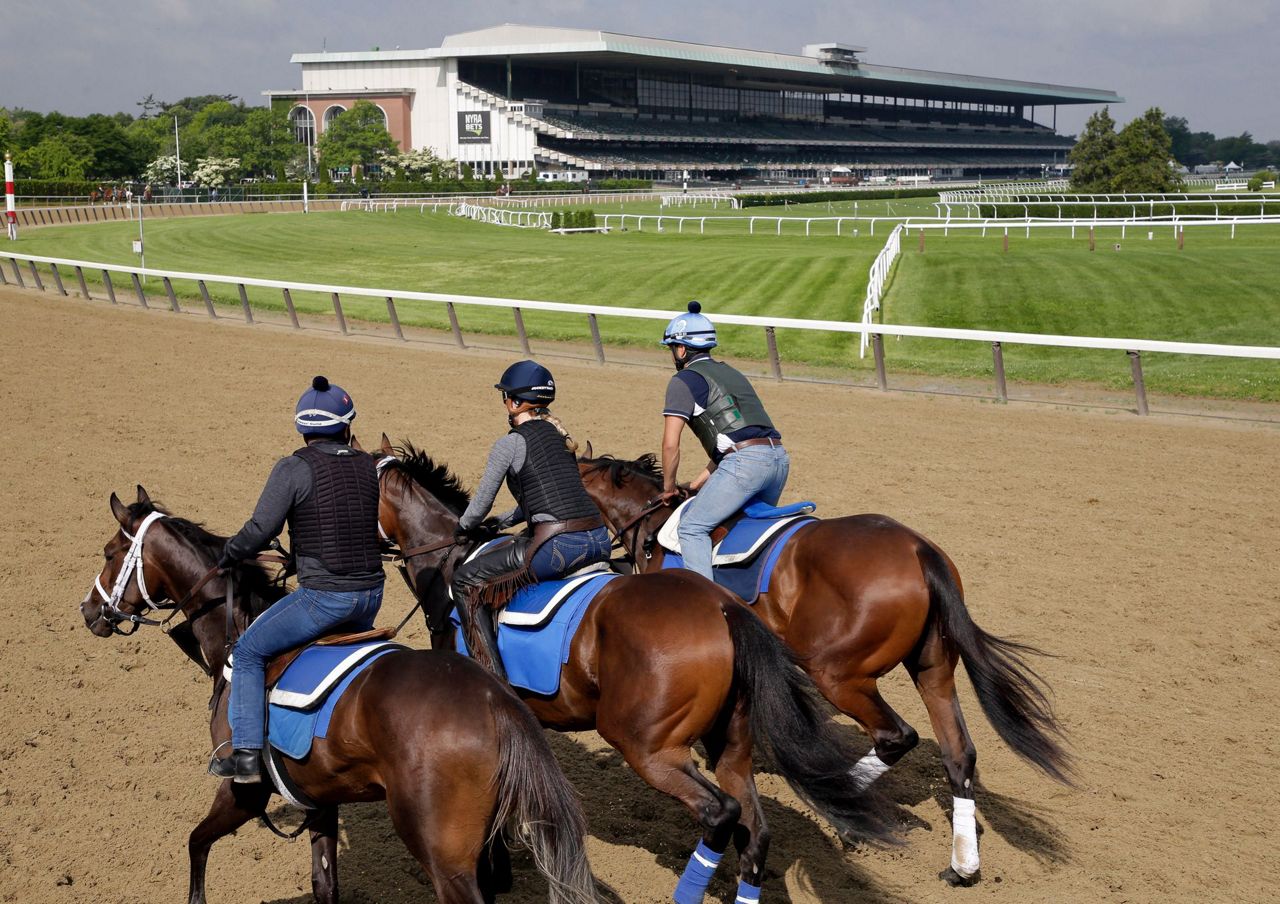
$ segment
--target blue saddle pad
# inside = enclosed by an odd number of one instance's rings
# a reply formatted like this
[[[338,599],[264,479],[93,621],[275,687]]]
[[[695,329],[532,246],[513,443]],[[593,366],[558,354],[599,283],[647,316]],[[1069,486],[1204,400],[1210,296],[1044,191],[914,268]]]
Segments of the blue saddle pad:
[[[291,758],[300,759],[308,754],[314,737],[326,738],[334,707],[354,679],[375,660],[388,653],[405,648],[401,645],[383,640],[355,644],[308,647],[291,663],[270,694],[268,709],[268,737],[272,746]]]
[[[754,555],[741,564],[713,566],[714,581],[749,603],[754,603],[761,593],[768,592],[772,573],[783,550],[794,534],[802,527],[818,519],[801,517],[789,523],[767,541],[769,545],[766,552]],[[763,534],[762,525],[777,525],[777,520],[761,520],[744,518],[738,524],[746,522],[749,526],[744,532],[744,536],[750,536],[758,540]],[[683,567],[684,563],[681,555],[666,550],[663,561],[663,569]],[[736,526],[720,545],[720,552],[724,552],[725,543],[732,539]]]
[[[505,608],[498,626],[498,648],[511,685],[545,695],[555,695],[558,691],[562,666],[568,659],[572,640],[591,603],[606,584],[619,576],[611,573],[600,573],[583,578],[538,583],[520,590]],[[456,632],[459,652],[469,655],[461,629]],[[513,624],[512,621],[525,621],[531,624]]]
[[[798,515],[812,514],[816,509],[816,503],[809,501],[804,501],[782,506],[773,506],[759,500],[755,500],[744,506],[743,511],[747,518],[754,519],[772,519],[788,517]]]

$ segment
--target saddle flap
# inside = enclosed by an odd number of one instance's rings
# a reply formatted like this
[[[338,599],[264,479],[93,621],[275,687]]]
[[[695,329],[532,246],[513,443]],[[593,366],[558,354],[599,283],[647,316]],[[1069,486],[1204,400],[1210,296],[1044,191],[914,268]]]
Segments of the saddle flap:
[[[580,586],[598,575],[603,569],[595,568],[578,576],[563,580],[543,582],[532,585],[519,591],[498,615],[497,620],[499,624],[523,628],[536,628],[546,623]]]
[[[268,699],[271,704],[288,708],[307,710],[323,702],[329,690],[362,662],[382,650],[401,646],[387,641],[376,641],[367,643],[351,644],[312,645],[297,654],[271,691]]]
[[[713,565],[727,565],[740,564],[753,558],[779,530],[801,517],[806,517],[816,509],[816,503],[806,501],[780,507],[771,506],[759,500],[754,500],[714,530],[711,535],[714,544]],[[682,502],[659,530],[658,541],[663,548],[678,555],[682,553],[678,535],[679,523],[683,510],[693,499]]]
[[[278,655],[268,662],[265,672],[265,687],[269,689],[275,686],[283,674],[302,652],[312,646],[330,646],[354,644],[371,641],[390,640],[396,636],[395,628],[381,628],[358,632],[341,632],[325,635],[313,642]]]

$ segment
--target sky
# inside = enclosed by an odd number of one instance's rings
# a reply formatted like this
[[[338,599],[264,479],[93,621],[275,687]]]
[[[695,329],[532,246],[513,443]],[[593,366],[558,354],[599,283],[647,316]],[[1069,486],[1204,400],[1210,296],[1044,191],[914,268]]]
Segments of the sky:
[[[1121,125],[1153,105],[1188,119],[1192,130],[1232,136],[1247,130],[1259,141],[1280,139],[1280,98],[1273,75],[1280,34],[1280,0],[1021,0],[787,0],[704,0],[698,4],[671,0],[593,0],[483,0],[445,4],[391,0],[357,3],[334,0],[15,0],[0,5],[0,105],[71,114],[138,112],[137,101],[150,93],[163,101],[205,93],[235,94],[253,106],[264,103],[261,90],[299,88],[300,68],[289,63],[292,52],[435,47],[446,34],[508,22],[577,27],[794,53],[807,43],[837,41],[867,47],[866,62],[1115,90],[1127,101],[1111,111]],[[1093,106],[1059,108],[1059,131],[1077,133]]]

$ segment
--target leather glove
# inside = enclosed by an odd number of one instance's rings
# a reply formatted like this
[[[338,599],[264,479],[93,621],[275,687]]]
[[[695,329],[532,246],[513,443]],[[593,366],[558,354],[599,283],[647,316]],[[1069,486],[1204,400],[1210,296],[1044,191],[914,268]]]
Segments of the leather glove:
[[[220,571],[225,570],[231,567],[236,563],[237,559],[232,555],[228,549],[224,547],[223,551],[220,555],[216,564]]]

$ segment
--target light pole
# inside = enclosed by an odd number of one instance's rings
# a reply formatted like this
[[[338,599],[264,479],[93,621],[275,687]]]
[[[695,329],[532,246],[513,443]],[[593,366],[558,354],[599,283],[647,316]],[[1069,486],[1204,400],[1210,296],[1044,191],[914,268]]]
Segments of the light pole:
[[[180,152],[179,132],[178,127],[178,118],[175,114],[174,119],[175,145],[175,154],[177,173],[177,187],[179,191],[179,200],[181,200],[182,184],[182,176]]]
[[[13,168],[11,154],[6,151],[4,161],[4,171],[6,202],[6,218],[8,239],[13,241],[18,239],[15,205],[15,192]]]

